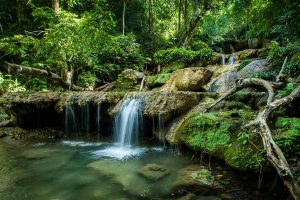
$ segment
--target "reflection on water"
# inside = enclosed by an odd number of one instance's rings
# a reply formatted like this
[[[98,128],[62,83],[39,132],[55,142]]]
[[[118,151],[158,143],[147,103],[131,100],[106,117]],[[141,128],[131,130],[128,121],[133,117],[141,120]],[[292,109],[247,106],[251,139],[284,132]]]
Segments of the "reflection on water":
[[[40,143],[27,145],[10,142],[7,140],[0,140],[0,194],[1,200],[42,200],[62,200],[125,199],[139,199],[144,197],[165,199],[170,197],[170,186],[175,177],[177,170],[187,164],[189,160],[170,152],[166,151],[159,147],[153,148],[147,148],[119,147],[121,146],[105,143],[98,143],[78,141],[62,141],[55,144],[50,144]],[[168,176],[156,181],[150,181],[137,173],[144,166],[150,163],[154,163],[166,166],[170,172]]]

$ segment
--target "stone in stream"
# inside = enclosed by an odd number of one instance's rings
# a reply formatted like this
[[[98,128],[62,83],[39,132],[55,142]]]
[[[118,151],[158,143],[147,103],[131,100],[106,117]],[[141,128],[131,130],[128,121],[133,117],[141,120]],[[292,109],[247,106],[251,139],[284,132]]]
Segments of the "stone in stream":
[[[21,155],[22,156],[29,160],[42,159],[49,157],[52,153],[58,153],[59,151],[57,150],[45,148],[37,148],[35,149],[29,149],[24,151]]]
[[[169,171],[165,166],[152,163],[153,164],[148,164],[143,167],[142,168],[138,170],[138,173],[147,179],[151,180],[156,181],[168,175],[169,173]]]
[[[123,191],[133,196],[146,198],[150,198],[162,195],[168,195],[170,192],[170,182],[159,183],[155,182],[150,182],[146,179],[137,173],[140,167],[136,165],[135,161],[129,161],[125,163],[121,161],[103,160],[98,160],[100,161],[95,161],[87,165],[87,168],[93,169],[93,170],[97,171],[100,176],[105,176],[110,178],[112,182],[120,186]],[[164,187],[161,187],[160,183],[164,185]],[[162,181],[161,179],[157,181]]]
[[[177,175],[176,179],[172,185],[172,191],[174,191],[174,193],[191,192],[197,194],[207,195],[216,194],[222,187],[216,182],[214,177],[208,169],[206,169],[199,165],[188,165],[180,170]]]

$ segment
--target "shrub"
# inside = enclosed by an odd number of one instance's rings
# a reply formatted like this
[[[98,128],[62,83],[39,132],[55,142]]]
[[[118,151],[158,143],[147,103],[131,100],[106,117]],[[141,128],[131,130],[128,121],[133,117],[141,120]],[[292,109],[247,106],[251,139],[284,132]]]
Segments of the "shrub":
[[[201,50],[202,49],[210,47],[204,42],[200,40],[195,40],[197,41],[193,41],[191,45],[191,49],[195,51]]]
[[[21,85],[17,79],[13,79],[11,75],[3,75],[1,72],[0,74],[0,94],[4,93],[5,92],[12,92],[25,91],[26,89],[25,87]]]
[[[79,86],[87,88],[90,87],[95,87],[97,79],[96,75],[92,73],[89,71],[85,72],[81,73],[83,74],[79,74],[78,81]]]
[[[188,62],[190,62],[197,59],[209,59],[213,52],[211,48],[204,48],[198,51],[189,50],[184,48],[169,48],[169,49],[157,51],[154,55],[154,60],[156,63],[163,64],[169,63],[177,61]]]

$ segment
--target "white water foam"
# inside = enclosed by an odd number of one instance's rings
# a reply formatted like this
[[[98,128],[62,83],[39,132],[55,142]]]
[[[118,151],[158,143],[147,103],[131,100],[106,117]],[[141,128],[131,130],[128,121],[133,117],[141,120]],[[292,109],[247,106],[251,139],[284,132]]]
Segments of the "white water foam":
[[[160,147],[155,147],[151,148],[141,147],[121,146],[117,145],[115,146],[111,146],[101,150],[93,151],[92,153],[95,158],[107,157],[112,158],[119,160],[122,160],[134,157],[138,157],[147,152],[152,151],[163,151],[164,149]]]

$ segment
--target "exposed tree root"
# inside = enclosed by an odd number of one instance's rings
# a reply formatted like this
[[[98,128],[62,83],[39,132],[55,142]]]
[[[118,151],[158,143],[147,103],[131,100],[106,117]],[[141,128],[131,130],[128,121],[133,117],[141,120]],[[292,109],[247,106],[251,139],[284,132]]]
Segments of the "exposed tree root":
[[[0,71],[11,74],[15,74],[29,76],[43,77],[48,79],[56,83],[63,88],[69,90],[79,91],[83,91],[85,89],[84,88],[65,82],[60,76],[56,74],[51,72],[49,69],[45,70],[38,69],[10,63],[4,61],[0,61]]]
[[[300,85],[288,96],[274,101],[274,91],[271,83],[267,81],[259,79],[242,79],[237,81],[236,86],[223,95],[218,99],[209,107],[206,110],[206,112],[212,108],[220,102],[239,90],[253,85],[258,86],[265,88],[268,92],[269,96],[267,101],[267,105],[260,111],[255,119],[246,125],[247,127],[255,125],[258,125],[260,129],[259,133],[260,133],[267,158],[269,161],[277,171],[278,174],[281,178],[286,186],[289,190],[294,199],[300,199],[300,189],[295,180],[285,157],[283,153],[273,139],[271,131],[267,123],[268,118],[270,114],[275,110],[279,108],[287,105],[291,103],[298,98],[300,98]]]

